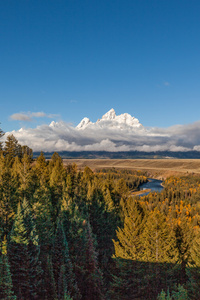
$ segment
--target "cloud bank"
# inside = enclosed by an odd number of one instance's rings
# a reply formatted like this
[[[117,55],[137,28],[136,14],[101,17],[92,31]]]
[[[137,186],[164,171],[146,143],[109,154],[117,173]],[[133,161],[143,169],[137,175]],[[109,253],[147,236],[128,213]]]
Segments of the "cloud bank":
[[[200,151],[200,121],[186,125],[177,125],[167,128],[146,128],[142,126],[137,119],[127,114],[116,116],[114,110],[111,110],[95,123],[89,121],[80,123],[76,128],[64,122],[52,122],[48,125],[42,125],[35,128],[21,129],[17,131],[7,132],[4,137],[6,140],[7,135],[11,133],[16,137],[21,144],[25,144],[32,148],[35,151],[108,151],[112,152],[123,151],[143,151],[147,152],[158,151],[188,151],[193,150]],[[39,116],[40,113],[35,113]]]

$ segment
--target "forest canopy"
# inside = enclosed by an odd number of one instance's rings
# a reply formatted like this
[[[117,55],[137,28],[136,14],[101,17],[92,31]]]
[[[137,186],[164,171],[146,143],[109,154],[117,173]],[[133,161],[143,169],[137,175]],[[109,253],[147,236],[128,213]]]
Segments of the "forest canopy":
[[[148,180],[145,172],[128,170],[104,169],[93,171],[87,167],[81,172],[74,163],[65,166],[58,153],[54,153],[48,161],[42,151],[37,158],[33,160],[32,151],[28,146],[21,146],[12,134],[1,147],[0,160],[0,299],[83,299],[87,300],[114,299],[200,299],[200,178],[196,176],[170,177],[165,180],[163,192],[157,193],[151,193],[146,196],[138,197],[133,196],[133,191],[138,190],[139,186]]]

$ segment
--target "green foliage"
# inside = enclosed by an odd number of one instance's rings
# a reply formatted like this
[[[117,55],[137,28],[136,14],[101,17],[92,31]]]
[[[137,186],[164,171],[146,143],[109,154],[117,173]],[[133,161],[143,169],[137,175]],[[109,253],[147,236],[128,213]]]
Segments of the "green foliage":
[[[157,300],[172,300],[171,295],[170,297],[169,288],[166,294],[163,290],[162,290],[160,294],[158,295]]]
[[[8,135],[6,140],[5,143],[4,150],[4,154],[6,158],[6,164],[9,166],[11,166],[16,156],[21,157],[21,146],[18,142],[18,140],[13,136],[15,135],[11,134],[9,135]]]
[[[172,298],[175,300],[189,300],[188,293],[187,291],[183,286],[179,284],[177,288],[177,291],[172,291]]]
[[[0,191],[0,226],[3,230],[3,234],[7,236],[10,231],[12,227],[14,216],[14,212],[15,214],[17,204],[15,203],[17,202],[16,195],[16,184],[13,178],[9,169],[5,167],[1,170]]]
[[[57,222],[57,227],[54,241],[54,245],[52,254],[53,270],[57,293],[57,297],[62,300],[66,294],[70,295],[76,299],[80,299],[80,295],[75,278],[73,270],[73,267],[69,256],[68,243],[67,243],[62,223],[60,219],[58,219]]]
[[[13,299],[12,289],[17,299],[42,299],[46,300],[65,299],[117,299],[121,300],[138,299],[200,299],[200,178],[194,176],[182,177],[171,177],[166,180],[164,190],[160,193],[152,193],[143,197],[134,197],[132,191],[137,189],[139,185],[147,180],[146,174],[138,171],[112,169],[95,172],[87,167],[82,171],[78,171],[75,163],[65,167],[61,158],[56,152],[50,161],[46,161],[43,152],[33,163],[31,150],[26,146],[19,146],[18,153],[13,150],[19,145],[16,139],[10,137],[6,152],[0,154],[0,235],[2,251],[0,266],[1,273],[0,284],[1,298]],[[6,248],[8,239],[8,255]]]
[[[13,288],[11,275],[10,268],[7,256],[6,254],[1,254],[0,252],[0,299],[5,300],[15,300],[16,298],[13,293]]]
[[[85,275],[84,285],[81,290],[83,299],[99,300],[104,299],[103,283],[102,276],[101,272],[98,266],[97,252],[96,252],[90,224],[88,223],[85,227],[84,246],[83,250],[84,256],[84,277]]]
[[[176,289],[176,291],[172,291],[171,293],[171,297],[170,294],[169,289],[168,289],[166,294],[165,291],[162,290],[160,294],[158,295],[157,300],[189,300],[188,293],[186,289],[181,285],[179,284]]]
[[[41,282],[41,274],[42,272],[40,264],[39,256],[40,250],[38,236],[36,232],[36,228],[27,202],[25,198],[22,204],[19,203],[17,212],[16,216],[10,236],[8,247],[8,252],[12,275],[13,277],[13,288],[16,296],[20,298],[31,299],[34,297],[39,297],[41,290],[40,286]]]

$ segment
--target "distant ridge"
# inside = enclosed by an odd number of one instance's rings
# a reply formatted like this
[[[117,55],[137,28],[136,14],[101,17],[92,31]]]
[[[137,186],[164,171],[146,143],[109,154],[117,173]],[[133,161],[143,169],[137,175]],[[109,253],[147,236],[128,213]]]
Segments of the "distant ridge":
[[[74,152],[68,151],[59,151],[58,154],[64,159],[76,159],[80,158],[89,159],[122,159],[173,159],[200,159],[200,152],[198,151],[177,152],[163,151],[152,152],[132,151],[111,152],[103,151],[72,151]],[[45,157],[48,159],[52,156],[54,152],[44,152]],[[34,159],[40,155],[40,152],[34,152],[33,155]]]
[[[49,124],[40,125],[35,128],[22,128],[17,131],[8,132],[3,136],[4,141],[11,132],[16,137],[21,144],[26,144],[36,152],[58,152],[65,153],[64,155],[68,157],[77,157],[77,155],[86,157],[89,155],[93,157],[145,157],[143,158],[156,156],[161,157],[195,157],[199,158],[200,146],[200,120],[192,124],[180,125],[175,125],[168,128],[146,127],[141,124],[138,119],[127,113],[117,115],[113,107],[99,119],[93,123],[88,117],[84,117],[77,126],[61,121],[57,122],[53,121]]]

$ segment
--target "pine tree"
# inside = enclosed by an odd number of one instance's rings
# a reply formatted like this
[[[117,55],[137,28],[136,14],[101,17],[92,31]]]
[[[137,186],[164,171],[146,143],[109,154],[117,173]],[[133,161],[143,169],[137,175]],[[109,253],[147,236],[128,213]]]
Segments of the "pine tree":
[[[38,157],[37,157],[35,165],[33,169],[36,174],[38,182],[38,185],[45,185],[45,187],[48,183],[49,178],[49,174],[48,165],[45,159],[44,153],[42,151]]]
[[[172,296],[174,300],[189,300],[188,293],[186,289],[184,288],[185,287],[179,284],[177,288],[177,291],[172,291]]]
[[[63,192],[63,188],[65,181],[66,174],[66,170],[64,168],[62,160],[60,156],[55,152],[52,157],[49,163],[49,182],[50,186],[52,203],[54,215],[53,216],[53,220],[55,224],[57,218],[59,214],[62,196]]]
[[[13,162],[15,157],[17,156],[21,157],[21,146],[18,142],[18,140],[13,136],[15,135],[11,134],[9,135],[8,135],[6,140],[5,143],[4,150],[4,154],[6,158],[6,162],[8,166],[11,166]]]
[[[164,214],[160,212],[156,207],[154,210],[149,213],[141,238],[143,245],[142,260],[147,262],[151,262],[150,266],[151,266],[150,276],[147,276],[147,281],[150,280],[148,285],[153,287],[152,292],[152,297],[158,294],[161,288],[165,289],[169,283],[168,281],[171,280],[170,285],[172,285],[174,279],[171,275],[171,263],[175,264],[178,259],[178,252],[176,247],[175,236],[173,231],[167,223]]]
[[[14,217],[14,213],[16,210],[16,185],[11,175],[11,173],[9,169],[5,167],[1,170],[0,192],[0,226],[1,226],[3,230],[5,235],[7,236],[10,231],[12,227]]]
[[[73,267],[69,256],[68,243],[67,243],[61,220],[58,217],[57,223],[57,227],[55,235],[54,245],[52,255],[53,270],[58,299],[63,300],[64,296],[66,293],[77,300],[80,299],[80,295],[73,271]]]
[[[157,300],[172,300],[172,299],[170,295],[169,290],[168,288],[167,295],[163,289],[159,295],[158,294]]]
[[[51,249],[52,242],[52,238],[54,229],[52,221],[52,210],[53,210],[51,202],[51,197],[50,190],[46,187],[41,185],[40,187],[36,189],[33,195],[33,204],[32,208],[36,226],[38,234],[41,247],[41,254],[44,255]]]
[[[11,269],[11,271],[13,278],[13,288],[16,296],[20,299],[40,299],[40,293],[41,273],[42,273],[40,265],[39,256],[40,249],[39,248],[38,238],[33,220],[26,200],[24,200],[22,204],[19,203],[17,212],[14,224],[10,235],[10,239],[8,247],[8,252]]]
[[[85,257],[84,262],[84,280],[82,283],[84,286],[81,287],[82,297],[83,300],[100,300],[104,299],[104,291],[102,275],[100,270],[98,266],[97,252],[96,252],[94,244],[94,239],[92,235],[92,231],[89,222],[88,222],[85,228],[85,238],[84,253]]]
[[[19,192],[21,195],[22,199],[24,198],[29,199],[31,198],[34,188],[33,174],[31,168],[31,160],[30,156],[25,153],[22,158],[21,161],[18,166],[18,171],[20,183]]]
[[[174,228],[175,235],[176,239],[176,247],[178,251],[178,266],[180,270],[179,278],[178,282],[182,285],[186,283],[188,279],[187,272],[187,268],[191,263],[193,266],[194,262],[191,254],[192,248],[192,246],[194,242],[195,238],[194,232],[190,224],[189,225],[187,220],[183,215],[180,221],[179,219],[179,221]]]
[[[3,300],[15,300],[16,298],[13,293],[13,288],[11,275],[10,268],[7,256],[8,255],[0,253],[0,299]]]
[[[116,229],[119,222],[118,218],[115,211],[114,206],[108,204],[102,191],[99,184],[99,180],[95,179],[93,185],[89,183],[88,194],[88,206],[89,218],[93,234],[95,235],[97,242],[96,249],[98,253],[98,258],[99,266],[103,273],[106,281],[108,283],[110,274],[109,273],[108,266],[111,262],[111,258],[114,253],[114,248],[113,244],[112,239],[116,238]]]
[[[143,231],[144,224],[145,218],[145,211],[137,201],[133,202],[133,199],[128,199],[124,208],[124,228],[118,228],[117,235],[118,241],[114,241],[115,251],[115,257],[118,257],[126,259],[130,259],[134,260],[141,259],[143,244],[141,241],[141,235]]]
[[[22,145],[24,146],[21,146],[21,154],[23,158],[24,154],[28,155],[30,159],[31,160],[32,160],[33,154],[33,150],[26,145]]]
[[[158,263],[169,262],[173,263],[177,262],[178,258],[178,253],[176,247],[175,240],[175,236],[173,231],[167,223],[164,214],[160,212],[156,207],[148,216],[147,220],[145,224],[142,236],[142,242],[144,246],[143,254],[143,258],[145,261],[149,261]]]

